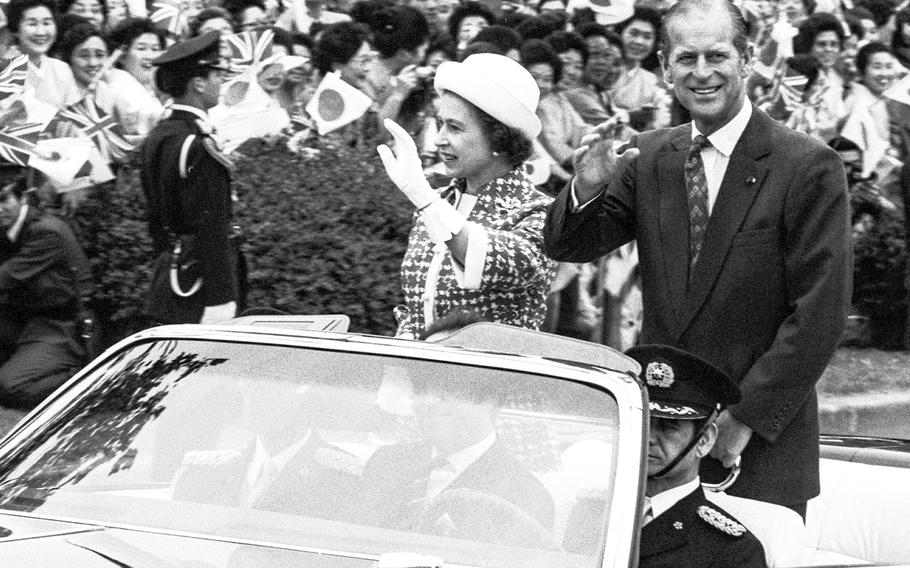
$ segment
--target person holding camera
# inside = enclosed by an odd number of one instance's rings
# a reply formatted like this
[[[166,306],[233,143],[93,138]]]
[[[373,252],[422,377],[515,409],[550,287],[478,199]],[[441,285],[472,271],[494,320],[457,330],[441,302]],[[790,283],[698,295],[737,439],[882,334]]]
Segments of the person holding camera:
[[[21,179],[0,189],[0,406],[12,408],[29,409],[37,405],[87,362],[91,318],[85,306],[92,291],[90,266],[81,246],[69,226],[62,219],[44,212],[29,204],[25,180]]]

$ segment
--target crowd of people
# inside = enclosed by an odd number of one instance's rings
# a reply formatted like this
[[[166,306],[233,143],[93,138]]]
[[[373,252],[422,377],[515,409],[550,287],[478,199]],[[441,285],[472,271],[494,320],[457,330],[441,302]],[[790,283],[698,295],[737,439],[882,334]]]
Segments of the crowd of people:
[[[85,286],[56,287],[54,302],[30,311],[18,290],[33,276],[9,268],[38,249],[27,202],[65,214],[78,206],[80,192],[112,191],[112,177],[136,146],[156,251],[150,310],[158,322],[215,322],[232,317],[243,308],[243,253],[231,239],[230,153],[211,124],[218,116],[236,119],[247,112],[292,137],[300,148],[315,137],[331,137],[342,145],[375,144],[389,178],[414,207],[414,222],[401,270],[403,304],[395,308],[399,336],[418,338],[451,314],[592,338],[599,317],[610,324],[595,335],[623,350],[640,342],[675,346],[690,354],[739,387],[721,406],[697,416],[708,424],[686,438],[702,448],[679,485],[690,486],[708,453],[726,467],[744,457],[737,494],[788,507],[804,517],[808,500],[818,493],[818,421],[814,386],[839,340],[850,302],[851,262],[850,226],[881,209],[903,210],[910,112],[910,7],[887,0],[616,1],[546,0],[529,4],[467,0],[365,0],[327,4],[325,0],[227,0],[150,10],[140,2],[13,0],[3,6],[4,99],[0,99],[1,132],[8,137],[57,112],[112,117],[118,127],[52,122],[55,137],[94,134],[89,171],[62,178],[38,140],[0,147],[0,156],[17,165],[3,194],[13,215],[0,216],[6,235],[0,272],[0,301],[18,301],[16,328],[41,327],[48,337],[72,337],[80,331],[46,323],[79,316]],[[648,385],[666,389],[668,362],[645,360]],[[848,182],[877,196],[852,210]],[[23,333],[3,346],[14,361],[29,338]],[[74,265],[70,249],[54,258],[54,270]]]

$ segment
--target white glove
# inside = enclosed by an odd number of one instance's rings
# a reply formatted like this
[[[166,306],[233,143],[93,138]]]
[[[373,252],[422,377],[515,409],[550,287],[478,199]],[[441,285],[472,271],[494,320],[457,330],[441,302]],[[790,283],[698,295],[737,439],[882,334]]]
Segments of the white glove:
[[[377,150],[389,177],[393,182],[418,209],[421,209],[440,197],[432,188],[424,175],[421,161],[414,141],[406,131],[391,119],[385,119],[384,125],[395,140],[395,155],[386,144],[378,146]]]
[[[200,323],[203,324],[215,324],[222,323],[234,318],[236,314],[237,306],[235,300],[221,305],[211,306],[205,306]]]
[[[454,207],[446,201],[441,199],[436,191],[432,189],[423,173],[421,161],[414,141],[406,131],[391,119],[386,119],[383,124],[394,138],[396,154],[385,144],[378,146],[377,150],[389,177],[417,208],[423,218],[431,239],[435,243],[439,244],[447,242],[462,229],[466,220],[464,216],[456,211]]]

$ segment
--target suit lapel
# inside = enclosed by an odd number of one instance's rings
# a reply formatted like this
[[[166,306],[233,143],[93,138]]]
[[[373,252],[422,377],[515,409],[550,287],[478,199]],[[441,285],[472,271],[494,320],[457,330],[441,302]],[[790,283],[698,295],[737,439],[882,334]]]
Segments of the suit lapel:
[[[659,222],[663,260],[664,289],[669,290],[669,298],[677,323],[684,317],[684,310],[688,270],[688,241],[689,221],[687,199],[683,170],[691,137],[691,129],[687,128],[682,130],[670,142],[670,148],[660,154],[658,160]]]
[[[695,265],[691,284],[685,295],[684,312],[680,322],[679,335],[683,332],[701,308],[713,288],[733,241],[764,182],[768,169],[758,160],[770,152],[770,135],[767,131],[766,117],[759,111],[753,108],[753,115],[733,151],[709,220],[704,246]]]

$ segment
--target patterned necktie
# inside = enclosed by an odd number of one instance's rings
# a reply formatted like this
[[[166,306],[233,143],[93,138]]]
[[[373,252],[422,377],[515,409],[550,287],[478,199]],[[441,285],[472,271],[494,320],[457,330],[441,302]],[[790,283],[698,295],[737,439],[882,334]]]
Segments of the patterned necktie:
[[[692,270],[696,263],[703,244],[709,218],[708,205],[708,190],[704,164],[700,151],[711,144],[704,135],[697,135],[693,140],[684,167],[684,171],[687,193],[689,216],[689,272],[691,280]]]

